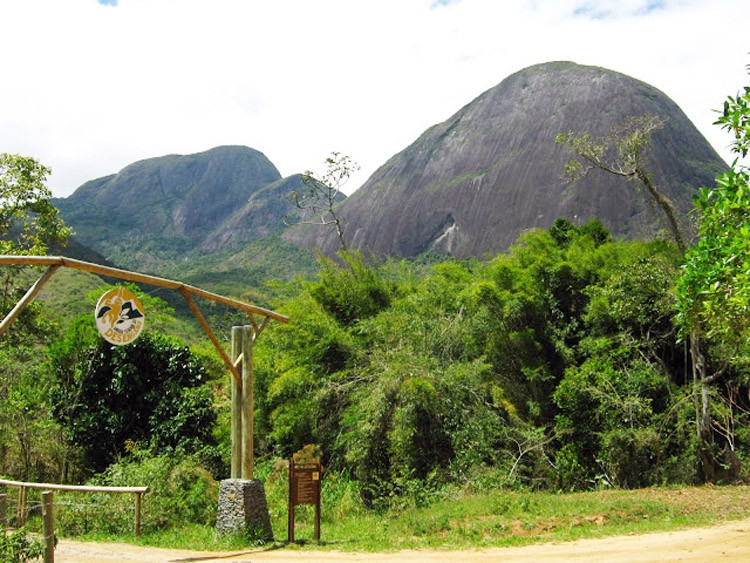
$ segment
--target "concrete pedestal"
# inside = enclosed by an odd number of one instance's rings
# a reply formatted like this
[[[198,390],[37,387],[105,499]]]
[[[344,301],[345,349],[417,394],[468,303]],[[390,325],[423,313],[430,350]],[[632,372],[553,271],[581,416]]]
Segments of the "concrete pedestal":
[[[265,492],[262,484],[259,480],[227,479],[220,482],[216,530],[221,534],[242,534],[251,539],[273,540],[273,535]]]

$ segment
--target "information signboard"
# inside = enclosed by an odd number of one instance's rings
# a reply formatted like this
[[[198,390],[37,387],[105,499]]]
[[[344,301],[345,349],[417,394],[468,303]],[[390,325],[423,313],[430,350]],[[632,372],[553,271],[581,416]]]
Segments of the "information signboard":
[[[292,457],[289,467],[289,514],[288,539],[290,543],[294,542],[294,511],[296,505],[315,505],[314,540],[319,541],[320,537],[320,508],[321,486],[322,467],[320,462],[295,463]]]

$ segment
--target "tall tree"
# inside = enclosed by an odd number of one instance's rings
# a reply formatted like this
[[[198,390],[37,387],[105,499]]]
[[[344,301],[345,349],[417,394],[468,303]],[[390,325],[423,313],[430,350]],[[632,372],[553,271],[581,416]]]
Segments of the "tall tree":
[[[58,210],[50,203],[51,193],[45,182],[50,170],[31,157],[0,153],[0,254],[23,254],[40,255],[45,253],[51,245],[65,241],[70,233],[70,229],[66,227],[58,214]]]
[[[623,127],[602,140],[594,140],[587,134],[579,135],[574,132],[562,133],[557,136],[556,142],[562,144],[580,157],[581,161],[573,159],[566,165],[566,169],[571,178],[576,179],[583,177],[590,171],[596,169],[639,182],[645,189],[649,197],[663,212],[671,233],[681,253],[684,253],[687,247],[685,237],[672,202],[655,184],[647,170],[646,158],[650,150],[652,133],[664,127],[665,119],[656,115],[634,116],[626,122]]]
[[[556,142],[564,145],[582,160],[573,159],[565,166],[568,173],[574,180],[595,169],[637,181],[645,188],[650,200],[661,209],[680,253],[683,257],[687,250],[686,238],[671,200],[661,192],[648,173],[646,162],[650,150],[652,133],[664,126],[664,120],[657,115],[633,116],[620,130],[601,140],[592,140],[588,134],[578,134],[573,131],[557,135]],[[709,369],[703,348],[702,333],[696,324],[688,335],[694,382],[696,386],[696,430],[702,445],[701,458],[705,478],[712,482],[715,478],[715,465],[711,424],[711,386],[716,377],[708,372]]]
[[[298,222],[308,224],[331,225],[335,228],[339,241],[341,250],[348,250],[340,218],[335,208],[338,203],[343,199],[342,188],[347,182],[352,174],[359,169],[359,165],[349,157],[333,151],[326,161],[327,171],[319,177],[309,170],[301,176],[306,189],[293,191],[289,200],[303,213]],[[287,215],[287,222],[291,221]]]
[[[64,243],[71,232],[58,215],[58,210],[50,203],[51,193],[46,184],[46,179],[51,170],[33,158],[5,153],[0,153],[0,254],[31,255],[44,255],[53,244]],[[15,287],[13,283],[18,273],[17,268],[5,268],[2,273],[2,289],[0,289],[0,314],[4,314],[12,307],[20,289]]]
[[[679,321],[684,331],[690,333],[703,332],[726,361],[710,378],[712,382],[721,377],[732,367],[746,369],[750,363],[750,250],[750,175],[747,167],[741,163],[740,157],[746,157],[750,148],[750,86],[746,86],[743,93],[728,97],[718,120],[714,123],[733,134],[732,151],[738,155],[729,171],[719,176],[715,188],[702,188],[694,201],[698,219],[698,243],[687,252],[682,276],[678,280]]]
[[[0,472],[12,473],[21,478],[43,479],[51,477],[42,458],[54,457],[49,446],[53,430],[42,404],[44,372],[39,365],[43,355],[40,350],[54,335],[54,326],[41,313],[41,307],[33,302],[21,315],[12,330],[0,337],[0,440]],[[50,203],[51,193],[45,182],[50,170],[33,158],[0,152],[0,254],[29,255],[44,255],[52,245],[64,243],[71,231],[58,216],[58,210]],[[19,283],[21,269],[8,266],[0,270],[0,318],[4,317],[26,290],[25,284]]]
[[[216,419],[211,392],[205,385],[208,375],[202,363],[185,347],[155,332],[147,332],[127,346],[113,346],[89,331],[73,326],[66,335],[51,348],[49,368],[55,380],[51,393],[53,416],[65,429],[69,442],[82,448],[92,469],[100,471],[128,451],[128,443],[141,443],[161,451],[180,450],[191,453],[213,443],[212,432]]]

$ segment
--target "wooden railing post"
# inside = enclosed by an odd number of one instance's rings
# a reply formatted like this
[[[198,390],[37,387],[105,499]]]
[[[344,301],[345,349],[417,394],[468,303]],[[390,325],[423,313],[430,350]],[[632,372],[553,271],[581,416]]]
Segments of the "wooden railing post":
[[[44,559],[44,563],[54,563],[55,535],[54,528],[53,491],[45,491],[41,493],[42,501],[43,523],[43,532],[45,544]]]
[[[28,490],[26,486],[21,486],[19,490],[19,494],[18,501],[16,519],[16,528],[20,528],[24,526],[26,522],[27,514],[27,504]]]
[[[141,492],[135,492],[135,505],[134,528],[134,536],[138,538],[140,531],[140,524],[141,502]]]

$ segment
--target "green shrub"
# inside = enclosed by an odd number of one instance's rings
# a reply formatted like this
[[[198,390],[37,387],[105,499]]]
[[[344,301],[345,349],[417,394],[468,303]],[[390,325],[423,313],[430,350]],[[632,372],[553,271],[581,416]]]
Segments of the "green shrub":
[[[141,530],[146,532],[190,523],[214,525],[218,503],[218,482],[191,456],[164,455],[151,457],[135,452],[127,460],[113,464],[103,473],[90,480],[89,484],[109,486],[148,486],[150,491],[142,496],[141,519]],[[95,531],[102,533],[121,533],[132,530],[134,515],[134,500],[130,494],[97,493],[89,494],[76,493],[66,495],[56,518],[61,532],[68,535],[77,535]]]
[[[29,561],[39,560],[43,556],[45,549],[44,542],[40,539],[32,538],[26,530],[21,528],[6,536],[5,533],[0,534],[0,562],[5,563],[21,563]]]

